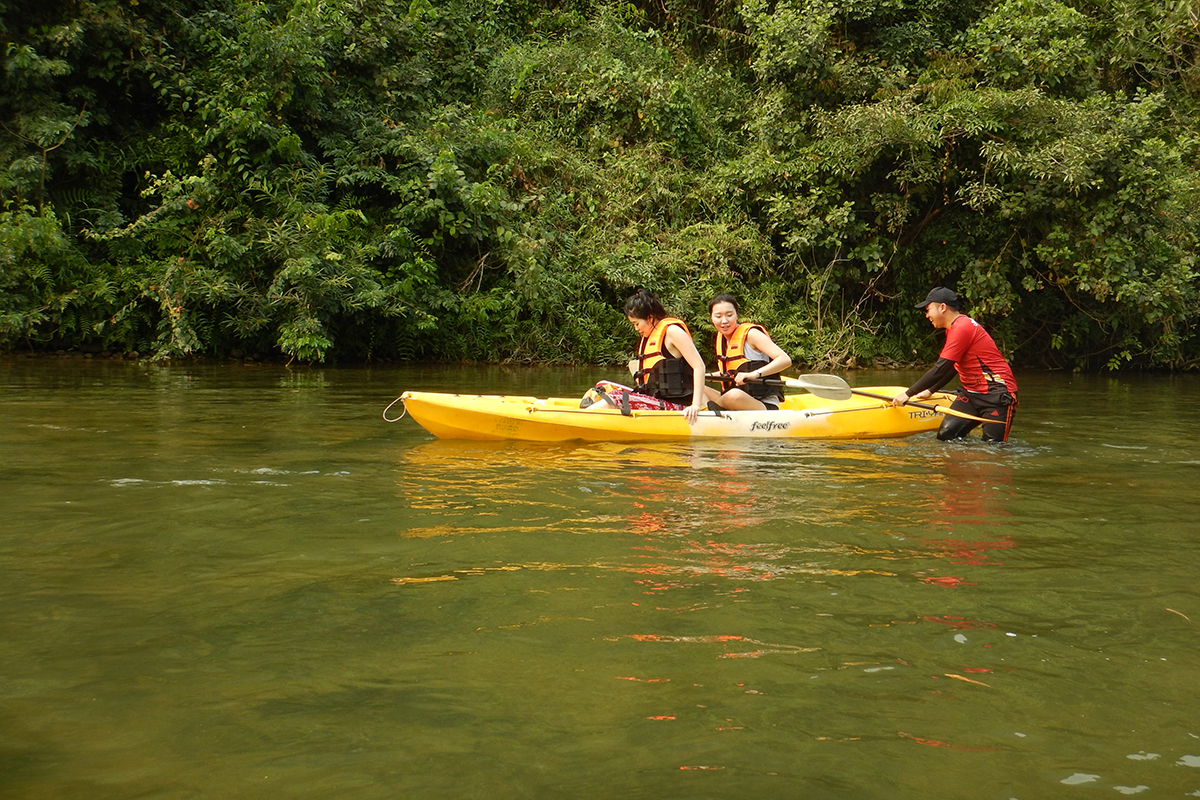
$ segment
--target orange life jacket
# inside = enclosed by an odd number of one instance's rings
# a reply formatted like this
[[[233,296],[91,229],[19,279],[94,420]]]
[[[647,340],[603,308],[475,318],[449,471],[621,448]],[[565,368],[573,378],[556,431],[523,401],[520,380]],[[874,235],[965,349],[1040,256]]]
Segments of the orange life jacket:
[[[744,322],[739,324],[730,337],[726,337],[719,331],[717,332],[715,346],[718,371],[724,374],[732,375],[748,365],[752,364],[751,371],[771,362],[758,360],[751,362],[745,353],[745,347],[749,332],[756,329],[766,334],[765,328],[757,324]],[[723,389],[727,391],[737,386],[733,381],[723,381]]]
[[[671,355],[667,349],[666,340],[667,330],[677,324],[690,337],[690,332],[683,321],[672,317],[665,317],[657,322],[650,335],[642,338],[638,348],[638,367],[634,374],[639,390],[663,399],[691,396],[692,392],[693,371],[684,359]]]

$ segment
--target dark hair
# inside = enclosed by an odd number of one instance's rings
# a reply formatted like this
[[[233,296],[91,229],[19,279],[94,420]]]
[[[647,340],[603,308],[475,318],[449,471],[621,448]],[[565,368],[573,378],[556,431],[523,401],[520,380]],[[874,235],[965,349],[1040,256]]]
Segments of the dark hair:
[[[651,320],[660,320],[668,316],[659,299],[652,293],[644,289],[639,289],[636,293],[628,298],[624,307],[624,313],[628,317]]]
[[[740,310],[738,302],[734,296],[730,294],[719,294],[712,299],[708,305],[708,310],[710,314],[717,303],[728,303],[732,305],[736,313],[740,314]]]

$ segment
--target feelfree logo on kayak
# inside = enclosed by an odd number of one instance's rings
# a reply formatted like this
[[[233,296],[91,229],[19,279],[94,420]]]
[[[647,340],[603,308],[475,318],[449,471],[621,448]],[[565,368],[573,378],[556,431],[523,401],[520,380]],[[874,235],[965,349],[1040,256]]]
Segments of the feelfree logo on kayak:
[[[785,422],[767,421],[756,421],[751,423],[750,432],[762,430],[763,431],[785,430],[790,427],[790,423]]]

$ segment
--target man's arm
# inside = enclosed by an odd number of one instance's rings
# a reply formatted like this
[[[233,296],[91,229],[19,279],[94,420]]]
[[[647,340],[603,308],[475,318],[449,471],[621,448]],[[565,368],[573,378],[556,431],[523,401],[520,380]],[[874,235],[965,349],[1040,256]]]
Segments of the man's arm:
[[[926,398],[931,393],[941,388],[955,376],[955,362],[945,358],[939,358],[937,362],[919,379],[908,389],[893,398],[892,404],[896,406],[902,406],[911,399],[923,394]]]
[[[911,397],[925,390],[932,392],[939,390],[947,384],[956,374],[955,362],[945,358],[939,358],[937,362],[905,392]]]

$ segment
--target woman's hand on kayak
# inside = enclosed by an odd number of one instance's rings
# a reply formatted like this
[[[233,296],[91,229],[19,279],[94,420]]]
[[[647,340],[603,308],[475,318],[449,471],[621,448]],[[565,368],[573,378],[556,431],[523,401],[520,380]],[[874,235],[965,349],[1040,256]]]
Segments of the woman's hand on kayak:
[[[700,411],[704,410],[705,406],[694,404],[685,408],[684,411],[685,417],[689,425],[694,425],[697,420]]]

